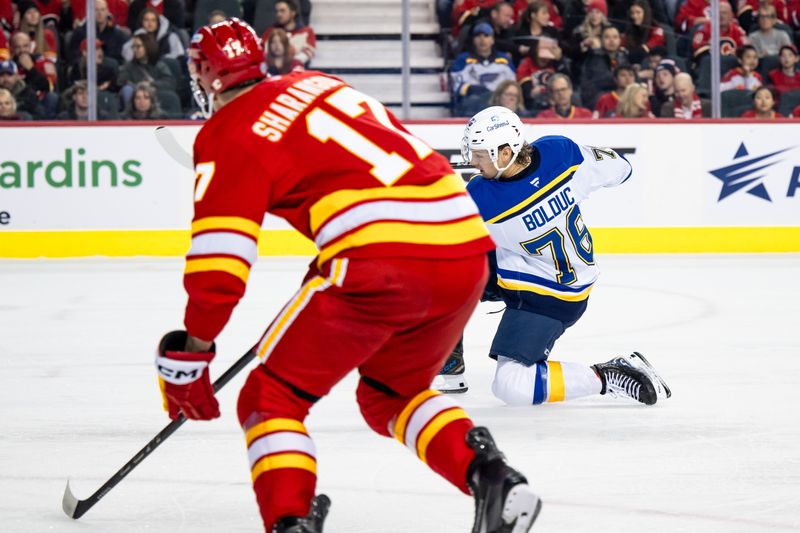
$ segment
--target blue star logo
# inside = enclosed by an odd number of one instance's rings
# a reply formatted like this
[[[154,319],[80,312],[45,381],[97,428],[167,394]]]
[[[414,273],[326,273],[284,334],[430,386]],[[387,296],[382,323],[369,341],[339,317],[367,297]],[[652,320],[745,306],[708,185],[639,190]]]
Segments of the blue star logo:
[[[790,147],[761,156],[751,157],[742,141],[734,157],[735,163],[709,172],[723,183],[718,200],[720,201],[741,189],[746,189],[747,193],[771,202],[771,198],[762,180],[765,176],[761,171],[780,162],[780,159],[769,162],[764,161],[795,147]]]

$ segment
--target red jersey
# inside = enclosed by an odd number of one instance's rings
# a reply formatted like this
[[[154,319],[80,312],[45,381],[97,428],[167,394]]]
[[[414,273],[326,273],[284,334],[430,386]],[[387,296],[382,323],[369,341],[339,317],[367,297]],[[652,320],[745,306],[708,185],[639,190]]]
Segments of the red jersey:
[[[723,33],[720,30],[720,50],[722,55],[734,55],[737,48],[749,43],[745,31],[734,21],[732,21],[727,32]],[[694,58],[709,50],[710,36],[711,29],[709,24],[703,24],[702,28],[697,31],[694,35],[692,44]]]
[[[196,177],[192,245],[187,255],[184,284],[189,295],[184,326],[191,335],[204,339],[215,339],[244,291],[251,266],[257,256],[257,241],[265,212],[281,217],[317,245],[319,267],[338,257],[368,257],[457,258],[482,254],[495,247],[473,201],[468,196],[462,180],[455,175],[447,160],[411,134],[377,101],[359,92],[338,79],[315,71],[295,72],[261,82],[214,114],[201,129],[193,146]]]
[[[10,59],[10,53],[4,31],[0,28],[0,61],[4,61]]]
[[[619,100],[619,96],[616,91],[610,91],[602,94],[598,99],[595,106],[595,114],[594,118],[610,118],[616,115],[616,110]]]
[[[572,119],[592,119],[592,111],[586,108],[576,106],[572,105],[570,112],[567,116],[562,116],[556,112],[554,108],[550,108],[542,111],[536,115],[536,118],[556,118],[565,120]]]
[[[699,20],[706,19],[710,20],[711,16],[710,0],[688,0],[681,5],[676,16],[675,27],[678,31],[683,33],[687,31],[697,24]]]
[[[647,40],[643,45],[644,50],[648,52],[658,46],[666,46],[666,37],[663,29],[654,23],[653,24]],[[628,43],[627,35],[623,33],[621,36],[621,43],[623,48],[629,48]]]
[[[316,36],[313,30],[310,26],[298,26],[293,30],[285,30],[293,53],[293,59],[298,61],[304,65],[308,64],[314,57],[316,50]],[[268,47],[269,38],[275,27],[269,27],[262,35],[262,40],[264,44],[264,48]]]
[[[795,70],[793,75],[789,76],[784,73],[782,69],[772,69],[769,74],[769,78],[770,84],[774,86],[775,90],[780,94],[789,91],[800,89],[800,71]]]
[[[744,112],[740,115],[740,118],[757,118],[755,110],[751,109]],[[773,110],[772,114],[771,119],[778,118],[784,118],[781,114]]]
[[[800,28],[800,0],[789,0],[787,6],[787,20],[786,22],[795,28]]]

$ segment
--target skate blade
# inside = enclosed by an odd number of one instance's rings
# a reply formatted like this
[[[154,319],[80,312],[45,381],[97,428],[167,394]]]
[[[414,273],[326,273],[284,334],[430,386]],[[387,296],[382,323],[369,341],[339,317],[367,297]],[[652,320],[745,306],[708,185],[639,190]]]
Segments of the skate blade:
[[[435,377],[431,386],[433,389],[443,393],[449,393],[453,394],[458,393],[465,393],[468,389],[468,385],[464,375],[439,374]]]
[[[502,518],[504,525],[502,532],[506,533],[526,533],[531,529],[541,510],[542,504],[541,500],[531,489],[529,485],[525,484],[520,484],[512,488],[506,497],[503,509]]]
[[[642,362],[645,368],[650,375],[656,385],[661,385],[656,387],[656,391],[659,398],[671,398],[671,391],[664,380],[656,371],[652,364],[639,352],[633,352],[632,357],[637,358]]]

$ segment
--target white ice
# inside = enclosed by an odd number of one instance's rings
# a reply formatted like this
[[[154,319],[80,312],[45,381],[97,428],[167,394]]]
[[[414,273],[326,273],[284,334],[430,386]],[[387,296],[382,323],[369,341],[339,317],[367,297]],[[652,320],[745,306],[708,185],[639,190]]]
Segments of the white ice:
[[[635,350],[643,352],[668,380],[674,398],[651,408],[603,397],[533,408],[505,408],[488,390],[494,365],[485,355],[499,317],[497,304],[481,304],[466,332],[468,393],[457,397],[478,423],[488,425],[511,462],[525,473],[546,502],[535,532],[800,532],[800,255],[790,255],[603,256],[598,259],[603,272],[584,318],[557,343],[552,358],[592,363]],[[235,419],[235,401],[244,373],[219,394],[224,416],[211,423],[188,423],[77,522],[61,511],[61,497],[68,477],[78,498],[88,497],[169,421],[161,409],[152,361],[156,342],[168,329],[180,328],[185,298],[181,284],[181,260],[0,261],[0,531],[7,533],[58,532],[259,532],[261,525],[250,486],[243,439]],[[333,499],[325,533],[468,532],[472,521],[472,501],[425,468],[399,443],[372,434],[361,420],[354,402],[354,380],[352,374],[312,410],[308,424],[318,447],[319,489]],[[213,371],[217,376],[246,350],[301,281],[307,259],[263,259],[254,269],[248,293],[221,337]]]

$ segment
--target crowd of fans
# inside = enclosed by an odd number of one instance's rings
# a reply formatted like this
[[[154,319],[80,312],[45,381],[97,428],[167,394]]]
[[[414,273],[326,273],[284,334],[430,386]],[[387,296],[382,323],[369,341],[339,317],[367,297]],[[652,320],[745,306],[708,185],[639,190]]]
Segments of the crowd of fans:
[[[440,24],[449,28],[444,48],[448,51],[452,111],[455,116],[470,116],[490,104],[501,102],[524,116],[569,119],[604,118],[694,118],[711,116],[710,0],[437,0],[436,6]],[[800,0],[720,0],[721,75],[720,86],[723,116],[768,119],[784,116],[800,118],[800,71],[798,67],[798,46],[800,42]]]
[[[191,97],[186,55],[191,33],[200,26],[236,16],[257,24],[265,44],[265,67],[270,73],[277,74],[305,68],[315,55],[316,38],[312,28],[303,22],[310,16],[310,2],[306,0],[96,0],[96,57],[88,58],[88,51],[85,2],[78,0],[0,0],[0,120],[85,120],[89,115],[87,73],[89,60],[97,63],[98,119],[133,119],[137,120],[195,118],[201,116]]]
[[[442,32],[453,116],[470,116],[489,105],[505,105],[523,116],[562,119],[615,118],[710,117],[710,0],[434,0]],[[236,15],[252,23],[263,36],[266,68],[272,75],[307,68],[314,58],[317,38],[308,23],[311,7],[309,0],[96,0],[96,57],[99,119],[200,118],[192,101],[185,55],[193,29]],[[81,0],[0,0],[0,120],[59,119],[85,119],[88,113],[86,6]],[[800,41],[800,0],[720,0],[722,116],[767,119],[784,116],[800,117],[800,74],[798,48]]]

